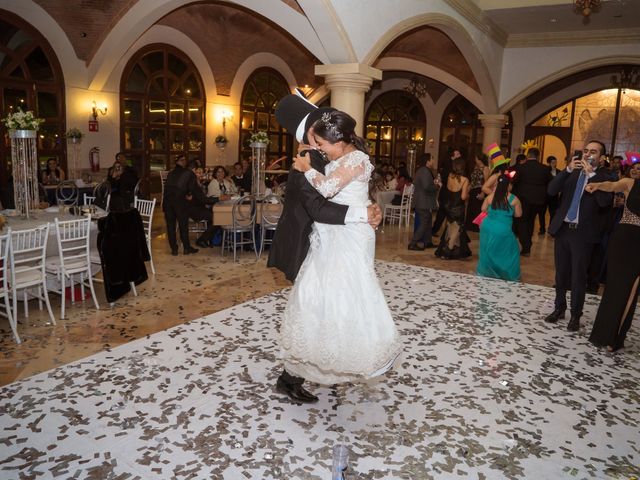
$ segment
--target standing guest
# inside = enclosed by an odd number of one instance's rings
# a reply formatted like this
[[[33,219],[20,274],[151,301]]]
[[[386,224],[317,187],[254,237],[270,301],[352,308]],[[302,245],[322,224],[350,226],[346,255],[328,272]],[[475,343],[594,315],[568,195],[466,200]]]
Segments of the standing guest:
[[[553,195],[561,194],[559,207],[549,226],[549,233],[555,237],[554,247],[555,253],[555,297],[554,310],[544,320],[549,323],[555,323],[564,316],[567,307],[566,298],[566,291],[571,289],[570,320],[566,330],[573,331],[579,330],[583,307],[587,280],[587,270],[594,245],[599,242],[602,236],[602,221],[612,203],[612,194],[603,191],[589,192],[584,189],[589,182],[601,182],[608,179],[603,169],[595,170],[601,156],[605,155],[607,149],[601,142],[593,140],[585,145],[582,158],[574,157],[565,170],[557,174],[548,187],[548,194]]]
[[[547,187],[552,178],[549,169],[539,162],[540,152],[538,148],[533,147],[528,149],[525,162],[516,166],[515,171],[514,185],[517,186],[518,195],[517,196],[522,203],[522,216],[519,222],[518,235],[522,249],[521,256],[529,256],[531,250],[535,219],[544,210],[547,196]],[[541,227],[544,228],[544,222]]]
[[[432,242],[432,213],[437,207],[437,194],[439,186],[435,180],[433,173],[435,161],[428,152],[419,156],[416,163],[417,169],[415,174],[414,185],[415,213],[418,220],[418,227],[414,232],[412,239],[408,246],[408,250],[423,250],[426,248],[434,248],[435,246]]]
[[[234,182],[227,178],[227,170],[222,166],[217,166],[214,170],[214,177],[209,184],[207,194],[209,198],[213,197],[216,202],[220,200],[229,200],[231,196],[237,193],[237,190]]]
[[[123,152],[119,152],[115,157],[114,165],[108,169],[107,179],[110,185],[110,200],[109,209],[117,211],[126,211],[131,208],[134,202],[135,193],[135,189],[139,179],[136,170],[126,163],[126,157]]]
[[[484,201],[481,210],[487,214],[480,227],[480,242],[479,261],[477,267],[477,274],[482,276],[512,281],[520,281],[520,258],[518,242],[512,228],[513,217],[518,217],[522,215],[522,207],[518,198],[511,193],[511,179],[509,174],[502,173],[497,180],[495,192],[489,195]]]
[[[609,169],[614,182],[618,180],[622,177],[622,165],[624,160],[622,156],[616,155],[612,157]]]
[[[552,196],[547,194],[546,203],[545,209],[539,217],[539,222],[540,226],[539,235],[544,235],[546,232],[545,223],[545,219],[546,211],[548,208],[549,216],[549,221],[550,223],[558,207],[559,195]],[[554,156],[548,156],[546,160],[551,176],[551,180],[556,176],[559,171],[557,168],[557,158]]]
[[[445,259],[456,259],[469,257],[471,252],[468,246],[470,240],[464,227],[465,217],[465,208],[469,193],[469,182],[468,178],[464,176],[465,168],[465,160],[459,157],[453,161],[452,170],[444,187],[447,191],[445,196],[446,200],[444,205],[446,222],[444,231],[439,246],[435,253],[439,257]]]
[[[640,163],[635,163],[630,170],[631,178],[626,178],[613,182],[591,183],[584,189],[591,194],[597,191],[623,193],[626,197],[623,215],[610,240],[607,263],[607,281],[589,340],[594,345],[607,347],[609,351],[615,351],[624,347],[625,339],[635,313],[638,296],[638,286],[640,278],[640,255],[634,254],[635,249],[628,247],[640,245]]]
[[[451,154],[450,158],[444,160],[438,170],[440,181],[445,187],[448,182],[448,178],[451,171],[453,162],[458,159],[463,158],[460,149],[454,149]],[[446,197],[448,193],[447,188],[444,187],[439,190],[438,199],[439,206],[433,226],[434,237],[440,229],[446,218],[446,215],[444,206],[446,202]]]
[[[61,182],[65,180],[65,174],[64,170],[60,167],[58,165],[57,159],[54,157],[50,157],[47,161],[47,166],[43,172],[41,180],[43,185],[56,185]]]
[[[474,168],[470,175],[470,186],[469,201],[466,218],[466,227],[468,231],[479,231],[478,226],[472,222],[481,211],[485,195],[482,191],[482,187],[489,177],[488,157],[485,153],[480,153],[475,156],[475,160]]]
[[[181,154],[175,159],[176,166],[167,176],[162,204],[167,228],[167,235],[171,250],[172,255],[178,255],[178,249],[176,235],[176,223],[177,223],[185,255],[197,253],[198,249],[192,248],[190,244],[188,226],[189,211],[188,210],[188,194],[198,188],[195,176],[187,167],[187,160],[185,154]]]

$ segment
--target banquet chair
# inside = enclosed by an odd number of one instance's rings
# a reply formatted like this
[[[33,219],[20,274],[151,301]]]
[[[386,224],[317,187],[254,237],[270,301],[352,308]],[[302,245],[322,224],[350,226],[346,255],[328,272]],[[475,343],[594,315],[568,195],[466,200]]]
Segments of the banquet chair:
[[[9,249],[11,228],[9,228],[6,234],[0,236],[0,296],[4,301],[5,312],[0,312],[0,315],[7,318],[17,344],[21,344],[21,341],[17,331],[17,322],[13,313],[12,315],[7,280],[9,261]]]
[[[106,212],[108,213],[110,206],[111,190],[111,186],[110,181],[106,180],[101,183],[95,186],[93,193],[94,200],[94,204],[103,205]]]
[[[155,208],[156,199],[150,200],[145,200],[135,197],[134,202],[134,206],[138,211],[140,213],[145,231],[145,235],[150,257],[150,263],[152,272],[155,276],[156,271],[154,266],[153,257],[151,246],[151,233],[153,216]]]
[[[37,289],[37,295],[40,309],[42,309],[42,300],[44,300],[52,323],[56,324],[49,300],[46,282],[45,262],[47,242],[49,233],[49,223],[32,229],[11,231],[10,236],[11,240],[9,248],[10,288],[13,302],[12,309],[13,314],[17,320],[17,311],[18,291],[22,290],[23,296],[25,317],[28,318],[28,303],[27,290]]]
[[[383,228],[388,218],[390,225],[396,221],[398,222],[399,227],[402,227],[403,220],[407,226],[409,223],[409,219],[414,188],[413,184],[404,187],[400,205],[385,204],[383,214]]]
[[[258,257],[258,251],[256,247],[255,234],[256,208],[256,201],[254,196],[247,195],[234,201],[232,208],[232,224],[222,226],[223,233],[222,236],[222,254],[224,257],[225,249],[233,250],[235,263],[237,256],[237,246],[252,245],[256,254],[256,260]]]
[[[77,206],[80,200],[79,195],[79,190],[75,182],[71,180],[67,180],[59,183],[56,188],[56,200],[58,205],[69,206]]]
[[[266,238],[266,234],[268,231],[275,232],[280,217],[283,209],[283,199],[278,195],[272,194],[265,197],[262,204],[260,228],[260,244],[258,258],[260,258],[266,243],[272,244],[272,239]]]
[[[168,170],[162,170],[159,172],[161,183],[161,191],[160,206],[162,206],[163,200],[166,181],[168,176],[169,172]]]
[[[85,192],[83,195],[83,204],[81,205],[86,206],[93,205],[95,201],[96,197],[94,196],[87,195]]]
[[[81,297],[84,301],[85,293],[85,281],[90,290],[96,309],[100,309],[95,292],[91,272],[90,249],[90,237],[91,217],[88,216],[77,220],[61,221],[55,217],[56,234],[59,256],[47,258],[45,262],[46,271],[56,276],[61,285],[60,291],[52,291],[61,295],[61,318],[65,318],[66,295],[65,286],[68,278],[72,303],[75,303],[75,286],[74,275],[79,275],[81,290]]]

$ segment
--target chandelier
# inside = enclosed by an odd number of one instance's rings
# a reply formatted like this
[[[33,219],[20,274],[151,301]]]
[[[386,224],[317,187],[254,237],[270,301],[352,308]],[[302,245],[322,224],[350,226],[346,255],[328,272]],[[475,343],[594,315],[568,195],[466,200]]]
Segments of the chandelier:
[[[612,75],[611,79],[611,83],[614,88],[618,88],[623,90],[630,89],[640,89],[640,70],[636,67],[624,67],[619,74]]]
[[[408,86],[404,87],[404,90],[417,97],[420,98],[427,96],[428,92],[428,87],[423,81],[416,77],[413,77],[410,81]]]
[[[581,13],[585,18],[590,16],[590,14],[598,11],[601,5],[601,0],[574,0],[574,11],[577,13]]]

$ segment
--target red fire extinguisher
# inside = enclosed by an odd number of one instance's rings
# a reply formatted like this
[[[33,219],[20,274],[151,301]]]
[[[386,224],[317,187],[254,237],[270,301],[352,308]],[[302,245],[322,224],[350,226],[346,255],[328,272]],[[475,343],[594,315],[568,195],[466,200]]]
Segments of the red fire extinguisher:
[[[94,172],[99,172],[100,168],[100,161],[99,148],[97,147],[93,147],[90,151],[89,155],[90,157],[90,161],[91,171]]]

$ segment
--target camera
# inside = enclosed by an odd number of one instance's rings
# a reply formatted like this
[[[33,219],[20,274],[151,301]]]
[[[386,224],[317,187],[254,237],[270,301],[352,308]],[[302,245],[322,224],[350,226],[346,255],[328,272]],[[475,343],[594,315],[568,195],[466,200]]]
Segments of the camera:
[[[574,160],[575,159],[581,160],[583,155],[583,151],[581,150],[575,150],[573,156]]]

